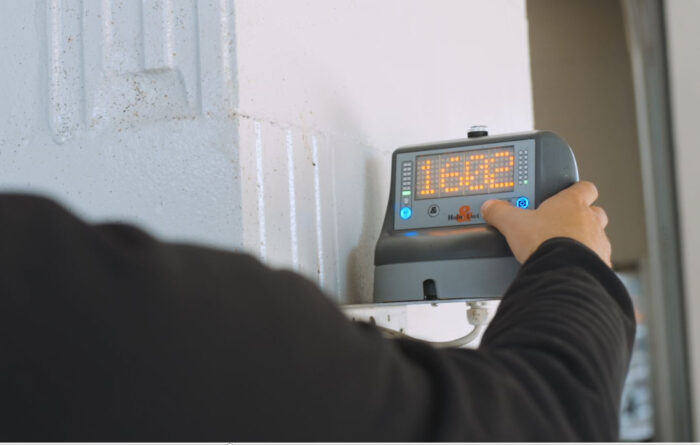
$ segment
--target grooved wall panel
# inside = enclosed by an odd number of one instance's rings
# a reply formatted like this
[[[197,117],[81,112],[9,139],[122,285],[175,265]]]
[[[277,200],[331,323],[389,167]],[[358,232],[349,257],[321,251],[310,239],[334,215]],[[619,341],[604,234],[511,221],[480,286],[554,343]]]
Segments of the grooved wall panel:
[[[345,294],[347,283],[345,273],[339,270],[348,268],[347,259],[353,247],[342,245],[345,250],[339,249],[338,234],[339,226],[335,198],[336,180],[334,160],[334,152],[329,145],[329,139],[322,134],[248,118],[241,118],[239,122],[239,137],[250,142],[251,150],[241,150],[242,206],[245,249],[256,254],[272,266],[288,268],[299,272],[316,282],[331,295]],[[339,230],[348,229],[341,224]]]

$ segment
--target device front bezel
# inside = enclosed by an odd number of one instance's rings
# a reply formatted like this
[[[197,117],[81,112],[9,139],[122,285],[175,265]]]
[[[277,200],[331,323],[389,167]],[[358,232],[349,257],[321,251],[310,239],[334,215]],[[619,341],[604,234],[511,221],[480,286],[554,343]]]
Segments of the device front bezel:
[[[536,162],[536,146],[535,139],[531,137],[508,140],[490,141],[476,144],[472,141],[467,141],[463,144],[457,144],[450,147],[438,146],[419,146],[412,150],[397,150],[392,163],[392,201],[390,205],[393,211],[393,230],[405,230],[428,229],[451,227],[477,226],[486,224],[478,211],[487,199],[503,199],[515,203],[518,198],[525,197],[532,206],[535,202]],[[402,194],[405,181],[402,176],[404,163],[411,162],[412,167],[410,188],[414,192],[416,173],[416,157],[427,155],[500,148],[513,147],[516,156],[515,175],[515,185],[512,191],[475,195],[457,196],[416,200],[412,195],[409,205]],[[458,218],[460,210],[464,205],[469,207],[470,216],[468,220]],[[518,166],[525,167],[528,176],[525,184],[518,176]],[[411,208],[411,216],[408,220],[401,217],[401,209],[406,207]],[[439,206],[438,214],[433,216],[427,211],[434,206]],[[525,165],[517,164],[524,160]],[[518,157],[523,154],[524,159]]]

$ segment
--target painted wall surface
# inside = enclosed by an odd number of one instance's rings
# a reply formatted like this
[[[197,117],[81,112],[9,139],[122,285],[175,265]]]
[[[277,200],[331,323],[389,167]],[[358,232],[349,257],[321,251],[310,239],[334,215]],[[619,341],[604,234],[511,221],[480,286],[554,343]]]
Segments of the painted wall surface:
[[[665,2],[666,25],[673,134],[676,159],[677,189],[680,218],[687,321],[693,395],[695,441],[700,431],[700,322],[700,274],[700,234],[697,229],[700,225],[700,209],[697,204],[697,195],[700,188],[700,178],[697,173],[697,167],[700,163],[700,152],[698,143],[697,130],[700,115],[697,110],[700,99],[700,34],[697,27],[697,19],[700,15],[700,2],[693,0],[673,0]]]
[[[402,144],[463,137],[469,124],[486,123],[494,133],[532,129],[533,124],[525,0],[485,0],[481,2],[398,0],[367,1],[175,0],[39,0],[7,3],[0,18],[0,54],[5,62],[0,77],[0,188],[49,194],[90,220],[128,220],[162,237],[249,251],[273,265],[297,269],[322,285],[332,297],[342,302],[371,300],[373,248],[386,204],[391,151]]]
[[[261,143],[265,192],[253,202],[253,194],[244,194],[244,217],[258,230],[262,206],[265,214],[265,240],[254,234],[245,241],[277,264],[297,264],[308,273],[318,272],[318,278],[330,292],[340,294],[342,301],[370,302],[373,271],[373,250],[388,198],[390,155],[395,148],[408,143],[463,137],[469,125],[478,122],[489,123],[493,132],[506,132],[533,128],[525,4],[521,1],[444,2],[408,1],[326,1],[282,2],[269,0],[237,2],[236,10],[237,61],[241,152]],[[287,198],[292,174],[297,182],[295,199]],[[321,204],[314,204],[314,189],[318,184]],[[240,164],[253,177],[253,162]],[[319,247],[323,251],[316,264],[311,260]],[[296,214],[297,224],[290,222]]]

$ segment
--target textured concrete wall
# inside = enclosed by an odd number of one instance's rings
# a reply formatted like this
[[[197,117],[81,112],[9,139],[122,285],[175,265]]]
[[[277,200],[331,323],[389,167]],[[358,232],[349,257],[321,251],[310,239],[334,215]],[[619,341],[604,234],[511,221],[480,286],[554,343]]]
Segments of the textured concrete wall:
[[[1,188],[51,194],[90,219],[125,219],[137,222],[162,236],[189,239],[231,247],[242,244],[240,205],[240,179],[236,169],[237,124],[228,117],[236,103],[233,4],[181,0],[137,1],[40,0],[5,3],[0,21],[3,36],[0,53],[4,61],[0,76],[0,179]]]
[[[188,240],[252,252],[274,265],[295,268],[323,285],[330,294],[342,301],[369,301],[372,281],[372,252],[387,199],[391,150],[402,144],[461,137],[471,123],[487,123],[494,133],[530,129],[533,125],[526,21],[524,0],[445,1],[391,0],[374,1],[148,0],[40,0],[7,3],[0,18],[0,55],[5,61],[0,80],[0,188],[50,194],[91,220],[120,219],[138,223],[162,237]]]

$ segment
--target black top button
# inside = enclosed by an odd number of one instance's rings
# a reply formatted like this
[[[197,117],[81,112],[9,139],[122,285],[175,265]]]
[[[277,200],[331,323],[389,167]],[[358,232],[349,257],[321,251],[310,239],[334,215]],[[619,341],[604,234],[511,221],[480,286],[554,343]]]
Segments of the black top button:
[[[472,138],[488,136],[488,127],[484,125],[476,125],[470,127],[467,136],[469,137],[467,138]]]

